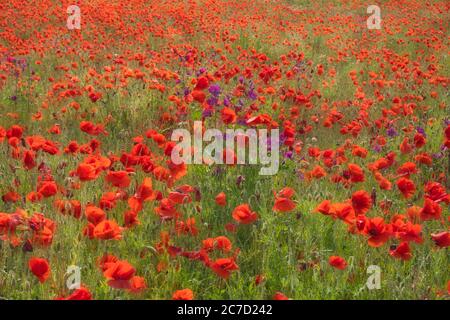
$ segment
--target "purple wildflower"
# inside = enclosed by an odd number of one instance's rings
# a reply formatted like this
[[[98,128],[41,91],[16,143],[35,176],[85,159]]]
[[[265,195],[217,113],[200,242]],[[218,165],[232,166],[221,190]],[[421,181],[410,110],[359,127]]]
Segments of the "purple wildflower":
[[[376,144],[373,148],[374,151],[378,153],[381,152],[382,148],[380,145]]]
[[[284,156],[285,158],[292,159],[293,157],[293,152],[291,151],[289,151],[285,153]]]
[[[392,125],[387,131],[387,135],[390,137],[398,136],[398,132],[396,130]]]
[[[426,137],[426,135],[425,130],[421,127],[417,126],[419,127],[416,127],[417,132],[421,134],[425,137]]]
[[[226,96],[223,101],[224,106],[228,107],[231,106],[231,101],[229,97],[227,96]]]
[[[202,113],[202,117],[205,118],[212,116],[213,112],[213,110],[208,108],[207,108],[205,109],[204,109]]]
[[[209,91],[212,95],[216,97],[220,95],[221,91],[221,89],[219,85],[215,84],[214,84],[209,87]]]

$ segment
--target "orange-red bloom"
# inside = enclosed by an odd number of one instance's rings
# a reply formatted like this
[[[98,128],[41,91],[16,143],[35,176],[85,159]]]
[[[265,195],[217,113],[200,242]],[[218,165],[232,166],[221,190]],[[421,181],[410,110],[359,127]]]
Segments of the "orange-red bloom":
[[[350,176],[350,181],[354,183],[360,182],[364,182],[365,180],[364,172],[363,171],[358,165],[350,163],[349,165],[348,163],[348,172]]]
[[[409,245],[408,242],[402,242],[401,244],[397,246],[390,249],[390,252],[389,252],[392,257],[403,260],[410,260],[412,257],[411,250]]]
[[[116,261],[103,263],[104,267],[107,268],[103,271],[103,275],[109,280],[129,280],[134,276],[135,272],[135,270],[133,266],[128,262],[124,260],[118,260]]]
[[[172,299],[175,300],[192,300],[194,299],[194,295],[191,289],[181,289],[183,290],[178,290],[173,293]]]
[[[316,212],[320,213],[324,215],[330,215],[332,214],[331,209],[332,209],[332,205],[331,201],[327,200],[323,200],[314,210],[314,212]]]
[[[383,218],[379,217],[372,218],[374,219],[369,219],[365,225],[364,233],[369,236],[368,242],[369,246],[376,247],[382,246],[392,235],[392,227],[390,224],[386,224]]]
[[[289,300],[289,298],[287,296],[280,292],[276,292],[273,297],[273,300]]]
[[[222,121],[226,124],[230,124],[236,122],[237,117],[235,111],[229,108],[225,107],[226,108],[223,108],[221,112],[222,116]]]
[[[412,180],[403,177],[403,178],[398,179],[396,183],[400,191],[406,199],[410,198],[415,193],[416,189],[414,182]]]
[[[296,206],[294,202],[290,199],[288,198],[284,198],[278,197],[275,199],[275,203],[273,209],[273,210],[277,212],[288,212],[293,210]]]
[[[106,219],[106,213],[101,209],[97,207],[92,205],[88,205],[85,209],[85,214],[88,221],[95,225],[99,224],[102,221]]]
[[[92,295],[88,289],[84,287],[80,287],[80,288],[73,291],[69,296],[65,297],[58,297],[54,299],[56,300],[92,300]]]
[[[38,258],[32,257],[29,261],[28,265],[31,272],[38,278],[41,283],[45,282],[49,276],[51,272],[49,264],[47,260],[42,258]]]
[[[104,240],[114,239],[117,240],[121,239],[122,237],[121,233],[122,229],[114,220],[104,220],[102,221],[96,225],[93,231],[93,236],[96,238]]]
[[[344,270],[347,266],[347,263],[345,259],[341,257],[337,256],[330,256],[329,259],[329,264],[333,267],[340,270]]]
[[[38,188],[38,193],[42,194],[45,197],[50,197],[56,194],[58,189],[56,183],[53,181],[45,181],[41,183]]]
[[[291,188],[286,187],[281,190],[275,197],[275,203],[273,209],[274,211],[279,212],[287,212],[291,211],[295,209],[296,205],[293,200],[291,200],[294,194],[294,190]]]
[[[220,206],[225,206],[226,204],[226,196],[224,192],[222,192],[218,194],[215,198],[215,202]]]
[[[442,209],[440,205],[434,201],[429,198],[425,198],[424,204],[423,208],[420,209],[419,213],[421,220],[425,221],[430,220],[439,220],[441,216]]]
[[[435,244],[440,247],[443,248],[449,247],[450,245],[450,232],[447,232],[445,231],[443,232],[431,234],[431,237]]]
[[[365,191],[363,189],[352,194],[351,200],[353,208],[354,209],[356,214],[364,214],[371,208],[372,202],[370,195]]]
[[[131,182],[131,181],[129,177],[128,172],[124,171],[111,171],[106,175],[105,180],[113,185],[113,186],[121,188],[125,188],[129,186]]]
[[[219,258],[212,263],[210,267],[217,275],[225,279],[228,279],[232,271],[238,270],[239,268],[237,264],[235,262],[233,258]]]
[[[233,219],[242,224],[249,224],[257,220],[258,216],[256,212],[252,212],[248,204],[241,204],[235,208],[232,214]]]

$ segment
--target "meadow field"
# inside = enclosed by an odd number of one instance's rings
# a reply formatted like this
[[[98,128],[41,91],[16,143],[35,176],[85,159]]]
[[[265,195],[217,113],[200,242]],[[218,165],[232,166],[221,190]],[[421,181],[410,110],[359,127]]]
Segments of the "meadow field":
[[[277,0],[9,0],[0,3],[0,299],[418,299],[450,299],[450,101],[449,97],[450,67],[450,5],[449,1]],[[217,164],[202,158],[200,164],[174,163],[172,133],[179,128],[191,132],[199,120],[204,129],[279,130],[279,151],[272,144],[269,151],[280,159],[275,174],[260,175],[261,164]],[[368,27],[370,5],[379,7],[380,28]],[[223,150],[234,159],[239,148]]]

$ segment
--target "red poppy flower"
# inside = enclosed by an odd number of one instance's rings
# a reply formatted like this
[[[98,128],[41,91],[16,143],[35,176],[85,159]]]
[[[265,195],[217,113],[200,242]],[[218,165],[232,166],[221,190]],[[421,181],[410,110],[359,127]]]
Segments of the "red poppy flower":
[[[434,201],[429,198],[425,198],[424,204],[423,208],[420,209],[419,214],[422,221],[433,220],[439,220],[441,216],[442,209],[440,205]]]
[[[127,290],[132,293],[136,294],[141,292],[147,288],[147,286],[144,278],[139,276],[133,276],[129,281],[129,287]]]
[[[103,126],[101,125],[95,125],[91,122],[87,121],[81,121],[80,124],[80,130],[88,134],[96,136],[103,133],[104,134],[106,135],[106,131],[105,131]]]
[[[398,179],[396,183],[400,191],[406,199],[411,198],[414,193],[415,193],[416,189],[414,182],[412,180],[403,177],[403,178]]]
[[[102,221],[106,219],[106,213],[101,209],[92,205],[88,205],[85,209],[85,213],[87,220],[95,225],[99,224]]]
[[[76,173],[78,177],[79,177],[81,181],[86,181],[93,180],[97,178],[99,173],[97,169],[98,168],[91,164],[81,163],[77,168]]]
[[[194,299],[194,295],[191,289],[181,289],[183,290],[178,290],[173,293],[172,299],[175,300],[192,300]]]
[[[426,197],[429,198],[435,202],[444,202],[448,204],[450,203],[450,196],[446,191],[445,187],[440,184],[441,183],[435,182],[428,182],[425,187],[425,189]]]
[[[92,295],[88,289],[84,287],[80,287],[80,288],[73,291],[69,296],[65,297],[58,297],[54,299],[56,300],[92,300]]]
[[[341,203],[336,203],[332,204],[331,209],[331,211],[330,211],[333,216],[338,218],[346,223],[352,225],[355,219],[355,212],[351,204],[347,202],[343,202]]]
[[[321,166],[317,165],[311,170],[310,175],[314,178],[319,179],[326,176],[327,174],[326,172]]]
[[[185,222],[183,221],[176,221],[175,229],[178,235],[183,234],[190,234],[194,236],[198,235],[198,230],[196,226],[196,221],[194,217],[190,217],[192,218],[188,218]]]
[[[422,147],[426,144],[426,139],[422,134],[418,133],[416,133],[413,139],[415,147],[418,149]]]
[[[105,254],[100,258],[99,258],[97,262],[99,267],[103,273],[105,271],[119,261],[119,260],[116,256],[109,254]]]
[[[73,216],[78,219],[81,217],[81,203],[77,200],[55,200],[54,203],[55,208],[62,214],[69,214]]]
[[[237,118],[235,111],[229,108],[226,107],[222,109],[221,113],[222,117],[222,121],[226,124],[228,124],[235,123]]]
[[[209,86],[209,82],[208,78],[203,76],[203,77],[198,78],[197,81],[195,88],[195,90],[203,90],[208,88]]]
[[[133,266],[128,262],[124,260],[118,260],[114,262],[108,262],[105,264],[103,264],[106,269],[103,272],[104,277],[109,280],[112,281],[127,281],[131,279],[135,274],[135,270]],[[121,285],[117,282],[116,285]]]
[[[330,256],[329,259],[329,264],[333,267],[340,270],[344,270],[347,266],[347,263],[345,259],[341,257],[337,256]]]
[[[369,246],[376,247],[382,246],[392,235],[392,227],[390,224],[386,224],[383,218],[379,217],[374,218],[370,219],[365,223],[364,233],[369,236],[368,242]]]
[[[45,282],[49,276],[51,272],[49,264],[47,260],[42,258],[38,258],[32,257],[29,261],[29,268],[32,273],[38,278],[41,283]]]
[[[233,258],[219,258],[212,263],[210,267],[217,275],[225,279],[228,279],[232,271],[238,270],[239,268],[237,264],[235,262]]]
[[[431,237],[435,244],[440,247],[443,248],[449,247],[450,245],[450,232],[447,232],[445,231],[443,232],[431,234]]]
[[[20,200],[20,194],[14,191],[9,191],[11,192],[8,192],[2,196],[2,200],[5,202],[12,202],[12,203],[16,202]]]
[[[293,210],[296,206],[296,204],[290,199],[288,198],[278,197],[275,199],[275,203],[273,207],[273,210],[277,212],[288,212]]]
[[[397,169],[397,173],[401,175],[405,175],[405,176],[409,177],[409,175],[417,173],[417,171],[415,163],[409,162],[407,162]]]
[[[414,224],[410,222],[406,222],[408,223],[401,223],[400,227],[394,224],[395,230],[397,237],[403,241],[408,242],[413,241],[419,244],[423,243],[422,232],[422,226],[419,224]]]
[[[122,229],[114,220],[104,220],[102,221],[96,225],[93,231],[93,236],[96,238],[104,240],[114,239],[117,240],[121,239],[122,237],[121,233]]]
[[[232,214],[233,219],[238,222],[242,224],[249,224],[257,220],[258,216],[255,212],[252,212],[248,204],[241,204],[235,208]]]
[[[372,204],[371,196],[365,191],[363,189],[352,194],[351,200],[353,208],[354,209],[356,214],[365,214],[370,208]]]
[[[105,180],[113,185],[113,186],[121,188],[126,188],[130,185],[131,181],[129,177],[128,172],[124,171],[111,171],[105,176]]]
[[[8,138],[15,137],[20,139],[22,136],[24,130],[21,126],[17,125],[12,125],[6,132],[6,137]]]
[[[255,285],[257,285],[257,286],[261,284],[266,280],[264,275],[259,274],[255,276]]]
[[[289,300],[289,298],[287,296],[280,292],[276,292],[273,297],[273,300]]]
[[[220,206],[225,206],[226,204],[226,196],[224,192],[222,192],[218,194],[215,198],[215,202]]]
[[[228,252],[231,251],[232,247],[232,243],[231,242],[227,237],[223,236],[221,236],[214,238],[210,238],[203,240],[203,250],[208,251],[214,250],[215,249],[220,250],[224,252]]]
[[[144,180],[142,184],[138,187],[136,192],[135,197],[141,201],[145,201],[155,199],[156,195],[153,191],[152,186],[152,182],[151,178],[146,177],[148,178],[144,178]]]
[[[286,187],[282,189],[276,194],[276,196],[281,197],[283,197],[291,199],[293,197],[295,193],[294,189],[293,189],[289,187]]]
[[[200,103],[202,103],[204,102],[206,98],[206,94],[202,91],[198,90],[194,90],[191,94],[194,100]]]
[[[191,202],[192,200],[190,195],[182,192],[173,191],[169,193],[168,199],[174,203],[177,204],[186,204]]]
[[[349,165],[348,163],[348,169],[350,176],[350,181],[354,183],[360,182],[364,182],[365,180],[364,172],[363,171],[358,165],[350,163]]]
[[[392,257],[397,258],[403,260],[410,260],[412,257],[411,251],[409,246],[408,242],[402,242],[401,244],[389,250],[391,251],[389,252]]]
[[[161,206],[154,208],[155,212],[159,215],[162,220],[170,220],[175,218],[179,216],[180,215],[178,211],[176,209],[173,202],[166,198],[165,198],[161,200],[160,205]]]
[[[95,103],[96,102],[102,98],[102,93],[100,92],[90,92],[88,96],[89,96],[90,100]]]
[[[375,175],[375,180],[376,180],[380,188],[380,189],[385,190],[391,190],[392,185],[390,181],[383,176],[380,172],[375,172],[374,177]]]
[[[28,170],[30,170],[36,166],[36,157],[34,152],[30,150],[26,150],[24,153],[23,158],[24,167]]]
[[[38,187],[38,192],[44,196],[45,198],[50,197],[56,194],[58,190],[56,183],[53,181],[43,181]]]
[[[329,215],[333,214],[331,212],[332,206],[331,201],[327,200],[323,200],[314,210],[314,212],[316,212],[320,213],[324,215]]]

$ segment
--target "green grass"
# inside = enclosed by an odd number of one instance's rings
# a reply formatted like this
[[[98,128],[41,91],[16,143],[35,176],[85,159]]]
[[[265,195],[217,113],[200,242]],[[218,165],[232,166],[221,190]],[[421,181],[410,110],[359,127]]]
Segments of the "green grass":
[[[51,299],[60,294],[66,294],[65,273],[69,265],[81,266],[82,281],[91,291],[95,299],[170,299],[175,289],[192,288],[196,299],[270,299],[278,290],[293,299],[437,299],[436,291],[445,289],[450,274],[448,249],[436,249],[429,234],[446,228],[437,221],[423,223],[424,245],[411,244],[414,258],[404,262],[391,258],[387,250],[394,240],[380,248],[370,248],[363,237],[348,233],[346,224],[312,212],[324,198],[337,202],[347,200],[355,190],[376,188],[378,200],[391,200],[393,204],[388,220],[396,213],[403,213],[410,204],[422,205],[424,184],[446,170],[446,158],[434,160],[433,167],[420,166],[421,173],[413,177],[420,191],[409,201],[401,199],[398,190],[380,191],[367,169],[365,182],[346,189],[325,179],[309,181],[300,178],[300,172],[310,170],[315,163],[303,164],[300,158],[306,155],[307,147],[314,145],[322,149],[339,147],[349,136],[340,136],[338,125],[331,129],[313,125],[315,129],[301,138],[304,143],[304,151],[293,161],[287,159],[276,176],[264,177],[258,175],[259,168],[250,166],[221,167],[218,175],[215,166],[189,166],[188,175],[176,184],[189,184],[200,189],[201,200],[183,206],[184,217],[195,217],[199,231],[198,236],[174,236],[173,222],[161,222],[153,210],[157,203],[147,203],[139,215],[140,225],[125,231],[121,241],[89,240],[81,235],[87,220],[63,216],[54,210],[52,197],[34,205],[22,200],[14,204],[0,202],[0,212],[13,212],[18,206],[31,214],[41,212],[56,222],[57,228],[52,245],[47,248],[35,247],[33,253],[24,253],[20,247],[13,248],[6,242],[0,241],[0,299]],[[166,93],[145,88],[140,81],[130,79],[126,88],[109,90],[100,103],[94,104],[85,96],[72,99],[82,105],[80,110],[59,111],[69,100],[50,99],[50,108],[43,111],[43,121],[32,121],[31,117],[40,107],[52,85],[47,81],[35,82],[32,94],[16,87],[17,79],[10,76],[0,92],[0,125],[6,128],[18,122],[27,129],[26,134],[40,134],[58,141],[61,147],[73,140],[86,144],[91,138],[78,129],[82,114],[95,123],[102,123],[109,115],[113,119],[107,126],[108,136],[100,138],[104,156],[109,152],[119,156],[132,147],[131,139],[152,129],[168,132],[178,125],[159,122],[161,110],[174,114],[169,108],[174,105],[166,98],[181,88],[174,80],[165,81]],[[313,76],[302,84],[282,78],[274,87],[293,87],[307,93],[313,89],[321,90],[322,99],[313,98],[313,109],[302,109],[302,119],[308,119],[313,115],[322,115],[321,106],[325,100],[330,104],[354,99],[355,88],[347,74],[352,70],[381,72],[380,66],[371,59],[371,65],[359,61],[351,54],[339,63],[328,64],[327,57],[336,57],[336,53],[326,42],[336,34],[309,35],[305,40],[293,30],[279,32],[280,39],[299,42],[306,58],[314,61],[308,72],[320,64],[336,69],[335,86],[322,88],[322,80],[331,78]],[[413,123],[410,116],[401,118],[395,123],[398,129],[412,124],[424,127],[428,136],[424,152],[436,152],[442,143],[443,121],[449,114],[449,99],[444,87],[423,83],[417,91],[396,85],[382,90],[387,100],[375,104],[368,112],[372,122],[381,115],[380,109],[391,107],[392,97],[419,93],[427,96],[428,113],[417,111],[418,121]],[[160,241],[160,231],[170,231],[173,244],[192,250],[198,250],[205,238],[226,235],[240,252],[237,261],[240,269],[226,281],[219,278],[200,262],[156,253],[155,245]],[[109,288],[95,261],[106,252],[129,261],[146,281],[149,288],[137,295]],[[62,81],[66,72],[53,70],[55,66],[78,62],[80,67],[67,73],[80,78],[80,87],[93,83],[85,79],[90,62],[81,62],[88,54],[58,56],[50,50],[43,58],[32,52],[28,57],[34,71],[45,80],[51,76]],[[24,171],[19,161],[10,158],[7,142],[0,144],[0,193],[4,194],[13,187],[13,178],[22,183],[16,191],[23,195],[35,190],[38,170]],[[239,33],[230,53],[226,53],[228,60],[239,66],[238,47],[266,54],[272,62],[295,48],[292,44],[272,46],[267,39],[254,37],[254,30],[248,26],[234,32]],[[401,56],[408,53],[415,62],[418,48],[424,50],[423,56],[436,55],[443,74],[448,76],[448,58],[444,51],[437,53],[421,44],[397,45],[401,34],[390,37],[384,34],[366,42],[367,50],[373,50],[381,57],[380,44]],[[39,152],[39,161],[49,166],[58,185],[66,185],[70,171],[75,169],[84,156],[54,156]],[[257,223],[239,227],[236,233],[227,232],[223,226],[232,221],[231,212],[240,203],[248,203],[259,216]],[[73,197],[83,204],[96,203],[107,189],[102,176],[98,180],[81,184],[81,189],[73,191]],[[273,192],[286,186],[295,188],[297,205],[293,212],[281,214],[272,211],[274,199]],[[41,285],[27,267],[30,256],[44,257],[49,260],[52,270],[50,279]],[[179,46],[192,41],[201,52],[212,45],[225,50],[223,43],[202,42],[204,35],[200,33],[177,39]],[[367,269],[371,264],[381,267],[381,290],[368,290],[365,286],[368,276]],[[170,41],[149,36],[149,50],[167,52]],[[350,263],[344,271],[334,269],[327,263],[330,255],[340,255]],[[123,222],[123,212],[127,210],[127,202],[120,202],[108,214],[108,218]],[[363,128],[359,137],[351,141],[369,149],[372,135],[368,128]],[[311,10],[318,10],[326,1],[313,4],[309,1],[280,1]],[[189,68],[173,61],[159,66],[185,75]],[[370,149],[366,160],[348,158],[363,167],[381,156]],[[358,116],[358,107],[342,108],[345,123]],[[95,67],[97,71],[112,62],[100,60],[109,50],[99,50]],[[227,205],[223,208],[215,204],[214,197],[223,190],[227,195]],[[46,132],[55,122],[61,125],[63,133],[55,138]],[[385,149],[398,151],[402,136],[390,139]],[[258,21],[258,34],[270,34],[273,25]],[[200,106],[190,105],[189,121],[201,116]],[[134,193],[134,181],[140,182],[147,175],[138,170],[128,191]],[[277,20],[287,16],[295,23],[297,16],[277,11],[271,13]],[[155,189],[166,195],[169,189],[166,185],[153,179]],[[373,86],[367,83],[363,88],[369,98],[375,99]],[[367,215],[372,217],[383,215],[379,207],[373,207]],[[124,52],[129,48],[123,43],[114,48],[113,52]],[[162,261],[169,265],[163,272],[157,272],[156,267]],[[256,275],[264,275],[266,280],[257,286],[254,281]],[[413,159],[408,155],[398,155],[399,164]],[[440,99],[429,99],[430,90],[437,90]],[[231,90],[238,81],[234,79],[222,89]],[[198,66],[209,66],[207,57],[197,62]],[[274,99],[288,110],[293,104]],[[450,209],[443,204],[443,217],[448,218]],[[341,34],[343,43],[355,35]],[[246,178],[240,186],[235,182],[240,175]],[[231,11],[222,19],[226,20],[238,13]],[[18,113],[18,119],[9,118],[6,113]],[[389,80],[396,76],[386,67]],[[344,168],[337,166],[330,171],[337,173]],[[32,64],[36,59],[44,62],[40,66]],[[29,74],[23,73],[20,80],[28,79]],[[144,48],[136,42],[136,52]],[[263,108],[272,113],[268,102]],[[366,74],[357,81],[369,80]],[[392,14],[401,14],[391,6]],[[129,67],[140,68],[134,61]],[[399,80],[406,85],[413,80]],[[14,102],[9,98],[14,95],[19,98]],[[310,31],[318,22],[305,28]],[[438,108],[444,102],[446,109]],[[430,118],[436,120],[428,126]]]

